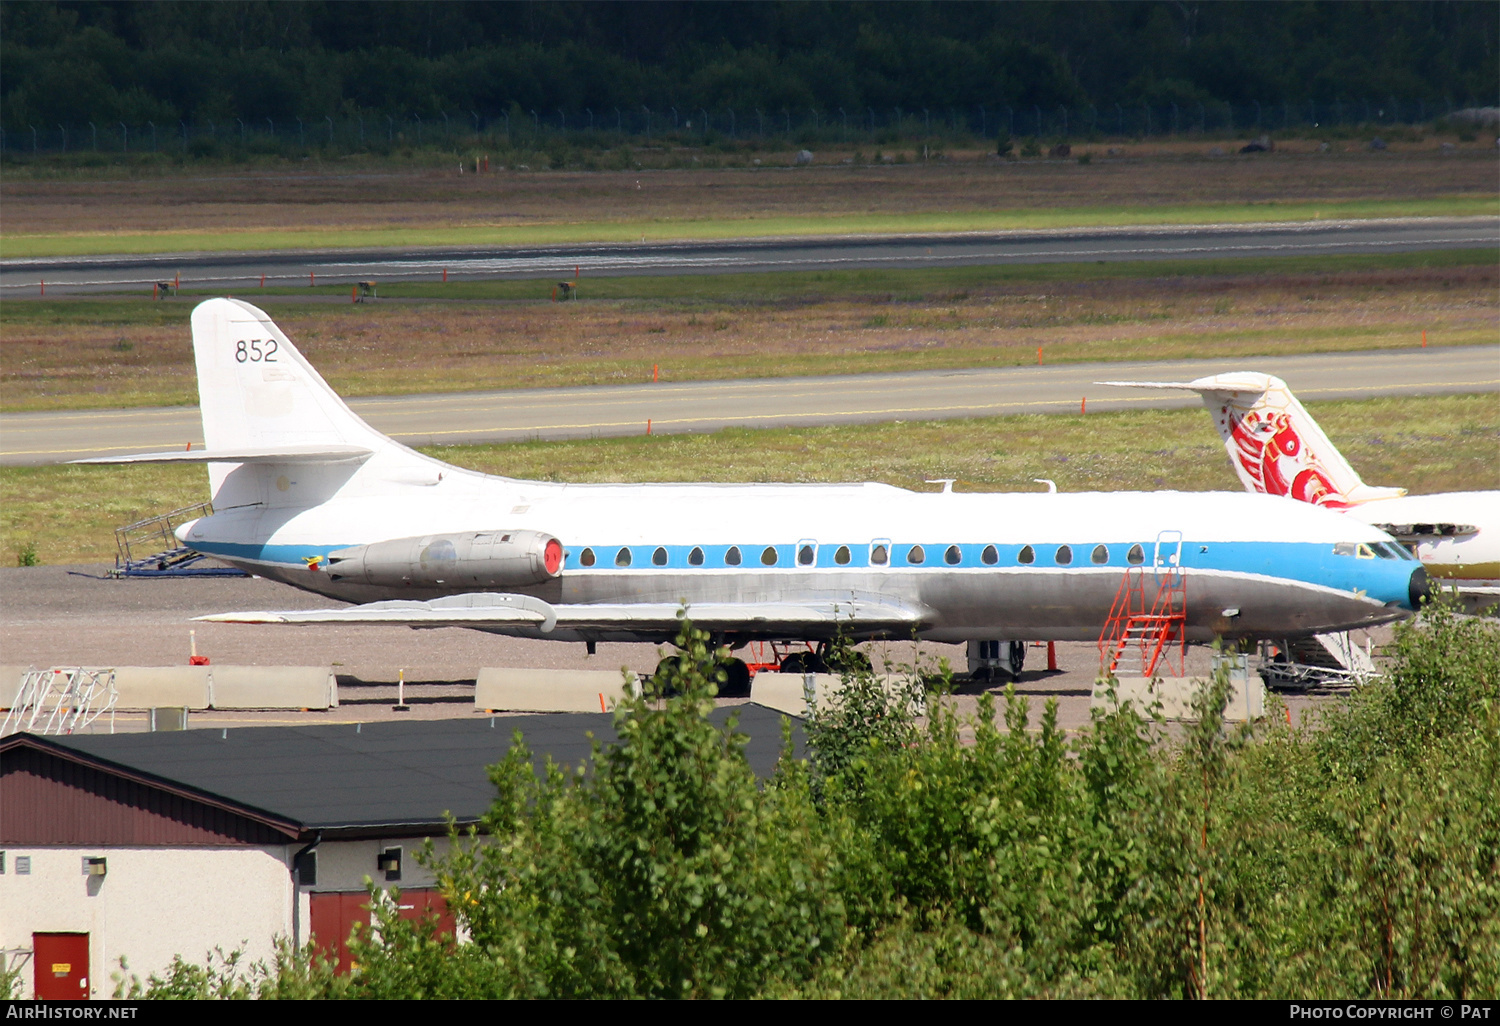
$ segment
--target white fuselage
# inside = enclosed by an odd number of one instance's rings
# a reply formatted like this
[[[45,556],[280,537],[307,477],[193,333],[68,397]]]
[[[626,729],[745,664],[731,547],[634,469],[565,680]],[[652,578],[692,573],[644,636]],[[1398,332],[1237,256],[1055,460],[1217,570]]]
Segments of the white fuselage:
[[[1387,531],[1409,545],[1433,577],[1469,580],[1500,580],[1500,491],[1479,491],[1405,496],[1362,503],[1349,508],[1346,514]]]

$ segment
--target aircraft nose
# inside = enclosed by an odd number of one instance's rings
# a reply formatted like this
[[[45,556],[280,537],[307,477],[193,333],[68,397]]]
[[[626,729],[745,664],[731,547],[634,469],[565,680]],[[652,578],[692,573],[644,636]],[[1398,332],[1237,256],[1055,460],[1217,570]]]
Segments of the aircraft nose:
[[[1429,577],[1424,568],[1418,567],[1412,572],[1408,588],[1410,607],[1415,610],[1420,609],[1423,603],[1433,598],[1433,591]]]

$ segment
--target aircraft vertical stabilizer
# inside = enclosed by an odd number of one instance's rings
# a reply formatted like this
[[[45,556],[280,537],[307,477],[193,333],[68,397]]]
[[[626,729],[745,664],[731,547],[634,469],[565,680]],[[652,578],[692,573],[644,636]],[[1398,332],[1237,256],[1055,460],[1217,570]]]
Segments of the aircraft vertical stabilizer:
[[[1200,392],[1238,475],[1247,490],[1286,497],[1334,509],[1346,509],[1362,503],[1405,495],[1405,489],[1367,486],[1280,378],[1260,373],[1242,372],[1205,377],[1186,383],[1110,381],[1105,384],[1139,387],[1186,389]]]

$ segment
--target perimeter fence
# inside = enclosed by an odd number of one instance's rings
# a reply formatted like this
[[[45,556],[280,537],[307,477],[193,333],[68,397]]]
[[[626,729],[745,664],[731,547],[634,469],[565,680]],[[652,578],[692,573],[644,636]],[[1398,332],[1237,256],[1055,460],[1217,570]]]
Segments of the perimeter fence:
[[[1071,141],[1181,137],[1225,138],[1294,132],[1322,131],[1335,134],[1418,125],[1448,119],[1460,127],[1492,123],[1494,107],[1391,98],[1379,99],[1250,103],[1126,104],[1071,106],[1013,105],[942,108],[856,108],[746,109],[683,105],[595,108],[510,109],[502,112],[442,111],[437,114],[325,116],[319,119],[275,118],[133,123],[99,120],[71,125],[0,125],[0,155],[75,153],[113,154],[146,152],[201,156],[310,152],[353,153],[422,149],[469,151],[475,147],[547,149],[558,145],[591,149],[646,145],[709,147],[851,145],[875,147],[929,143],[976,144],[1002,138]]]

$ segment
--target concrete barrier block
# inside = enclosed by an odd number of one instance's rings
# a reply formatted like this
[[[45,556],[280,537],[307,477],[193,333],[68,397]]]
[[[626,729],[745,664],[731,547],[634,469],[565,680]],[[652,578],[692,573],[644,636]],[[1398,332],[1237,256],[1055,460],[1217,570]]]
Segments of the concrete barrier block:
[[[328,709],[338,707],[338,694],[336,677],[329,666],[235,666],[217,665],[206,668],[211,670],[211,707],[217,710],[250,709]]]
[[[831,707],[844,685],[842,677],[836,674],[797,674],[769,671],[757,674],[752,681],[751,701],[793,716],[804,717],[808,715],[807,697],[811,695],[817,709],[825,710]],[[889,698],[898,698],[908,678],[897,675],[888,675],[877,678]],[[913,708],[913,715],[925,715],[925,701],[918,701]]]
[[[33,668],[29,666],[8,664],[0,666],[0,709],[9,710],[19,691],[21,681],[28,670]]]
[[[114,681],[117,694],[116,708],[120,710],[146,710],[159,707],[172,707],[199,710],[208,709],[210,702],[209,679],[210,666],[182,666],[155,667],[116,666]]]
[[[1112,710],[1116,704],[1128,701],[1144,716],[1150,716],[1152,707],[1159,702],[1162,718],[1169,720],[1193,720],[1192,699],[1206,683],[1202,678],[1168,678],[1152,680],[1138,677],[1117,679],[1114,701],[1100,683],[1096,682],[1090,703],[1091,709]],[[1229,697],[1223,714],[1227,722],[1246,722],[1262,718],[1265,714],[1265,689],[1263,681],[1256,675],[1247,677],[1231,676]]]
[[[485,711],[570,712],[601,712],[612,708],[621,696],[624,682],[620,670],[555,670],[487,667],[480,670],[476,682],[475,709]],[[640,693],[636,682],[635,693]]]

